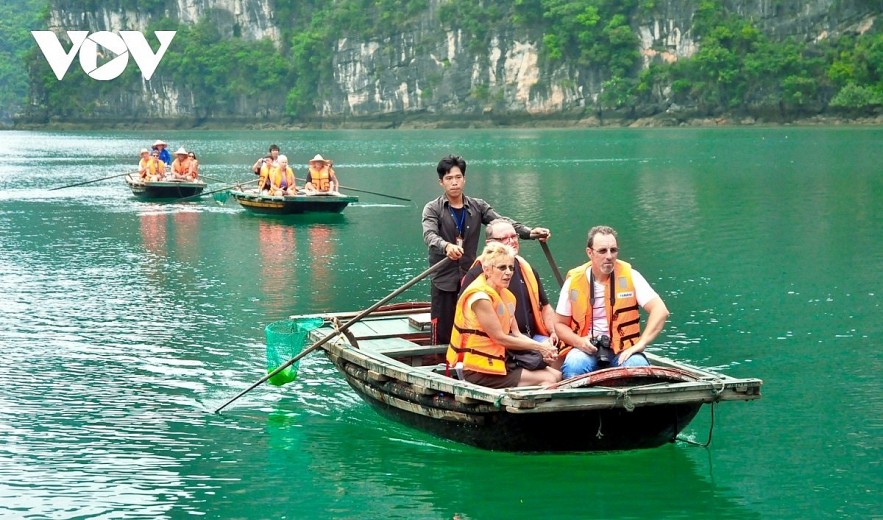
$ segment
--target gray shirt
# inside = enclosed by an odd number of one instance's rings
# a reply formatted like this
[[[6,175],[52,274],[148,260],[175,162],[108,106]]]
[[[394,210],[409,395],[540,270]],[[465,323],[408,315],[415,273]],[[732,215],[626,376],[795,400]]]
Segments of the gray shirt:
[[[457,261],[450,261],[432,275],[432,284],[442,291],[457,292],[460,288],[460,281],[472,265],[477,255],[481,226],[499,218],[505,218],[510,221],[521,239],[530,239],[530,228],[500,215],[484,200],[463,195],[465,215],[463,230],[463,243],[464,255]],[[428,248],[428,260],[430,265],[434,265],[446,257],[445,246],[449,243],[455,243],[459,232],[453,211],[444,195],[425,204],[422,215],[423,239]]]

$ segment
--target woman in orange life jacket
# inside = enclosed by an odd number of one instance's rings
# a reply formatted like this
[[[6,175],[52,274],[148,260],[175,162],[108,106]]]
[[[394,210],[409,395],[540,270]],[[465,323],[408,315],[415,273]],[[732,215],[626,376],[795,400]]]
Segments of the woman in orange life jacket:
[[[189,163],[189,170],[188,175],[191,181],[195,181],[198,179],[199,163],[195,154],[192,150],[188,153]]]
[[[331,166],[332,161],[324,159],[321,155],[317,154],[314,158],[309,161],[309,167],[304,188],[308,194],[316,194],[320,193],[324,194],[339,195],[338,190],[340,186],[334,171]]]
[[[139,164],[139,173],[141,182],[158,181],[163,179],[165,172],[165,164],[159,158],[159,153],[156,149],[149,153],[147,149],[141,149],[140,153],[141,157]]]
[[[175,158],[171,165],[173,180],[185,181],[189,180],[190,166],[188,152],[181,146],[175,153]]]
[[[483,272],[466,288],[458,299],[450,345],[447,351],[446,360],[449,366],[454,367],[462,378],[472,383],[493,388],[506,388],[519,386],[550,385],[561,380],[561,372],[548,366],[534,370],[524,369],[507,360],[507,351],[538,351],[546,363],[553,363],[557,357],[557,348],[547,343],[540,343],[521,334],[514,316],[515,306],[515,296],[507,289],[515,269],[515,250],[510,246],[496,242],[487,245],[479,258]]]
[[[269,194],[275,196],[297,196],[297,188],[295,184],[295,175],[293,170],[288,164],[287,156],[283,155],[279,155],[277,165],[270,170],[270,185]]]

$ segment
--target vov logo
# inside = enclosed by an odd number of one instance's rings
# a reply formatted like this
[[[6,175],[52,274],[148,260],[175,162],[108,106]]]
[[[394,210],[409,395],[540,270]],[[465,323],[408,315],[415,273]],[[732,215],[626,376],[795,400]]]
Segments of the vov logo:
[[[127,66],[129,54],[133,57],[145,80],[150,80],[177,31],[154,31],[161,46],[155,54],[143,34],[137,31],[121,31],[117,34],[106,31],[96,32],[90,35],[88,31],[66,31],[72,45],[69,51],[65,51],[56,34],[51,31],[31,31],[32,34],[46,59],[59,81],[63,79],[78,52],[80,65],[86,74],[95,80],[106,81],[114,79],[121,75]],[[98,67],[98,45],[100,45],[117,56]]]

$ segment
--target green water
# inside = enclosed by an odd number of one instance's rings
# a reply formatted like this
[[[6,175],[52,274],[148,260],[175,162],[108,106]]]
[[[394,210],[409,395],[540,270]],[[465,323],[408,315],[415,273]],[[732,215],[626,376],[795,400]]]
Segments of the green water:
[[[880,381],[881,310],[883,165],[883,128],[783,128],[730,129],[361,131],[105,133],[101,134],[4,132],[0,162],[0,518],[462,518],[867,518],[881,515],[883,392]],[[562,270],[584,262],[585,231],[595,223],[619,229],[621,254],[651,281],[673,314],[653,351],[738,376],[764,379],[763,399],[716,406],[712,443],[707,451],[682,442],[652,450],[606,454],[524,455],[487,452],[442,440],[380,418],[350,390],[329,362],[317,353],[302,360],[297,381],[280,388],[263,384],[218,415],[210,412],[266,374],[264,327],[291,314],[365,309],[427,268],[420,224],[421,205],[440,194],[434,164],[446,153],[461,153],[468,161],[466,193],[486,198],[503,214],[552,229],[551,251]],[[140,148],[158,138],[196,151],[212,190],[227,181],[253,178],[248,168],[271,142],[278,142],[302,179],[306,160],[317,153],[332,157],[342,185],[409,198],[411,203],[366,194],[337,218],[268,218],[246,214],[234,201],[158,204],[134,200],[121,178],[55,191],[49,188],[130,171]],[[555,281],[538,245],[524,242],[522,250],[554,292]],[[683,434],[694,441],[706,441],[712,421],[706,406]],[[422,282],[403,297],[426,300],[429,286]],[[548,435],[590,435],[575,431],[550,431]]]

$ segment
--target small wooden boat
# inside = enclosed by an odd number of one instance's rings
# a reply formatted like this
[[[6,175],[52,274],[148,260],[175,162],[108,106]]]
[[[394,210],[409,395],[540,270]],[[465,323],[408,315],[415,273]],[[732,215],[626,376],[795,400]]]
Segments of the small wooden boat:
[[[142,181],[134,174],[129,174],[125,179],[134,196],[143,199],[174,199],[190,197],[200,194],[206,188],[206,183],[202,181],[196,181],[192,182],[165,180],[161,181]]]
[[[351,203],[358,202],[358,197],[338,195],[309,195],[285,196],[273,196],[262,194],[256,190],[240,191],[231,189],[230,194],[246,209],[255,213],[279,215],[310,213],[316,212],[323,213],[340,213]]]
[[[400,310],[380,311],[352,325],[344,333],[321,346],[352,388],[382,415],[444,438],[490,450],[528,452],[622,450],[655,447],[674,441],[706,402],[759,400],[762,381],[758,379],[738,379],[650,354],[651,367],[605,369],[561,382],[555,388],[525,387],[498,390],[471,384],[447,374],[443,363],[446,345],[430,345],[430,321],[427,307],[411,307]],[[325,325],[310,332],[308,340],[315,342],[334,332],[334,320],[345,321],[356,314],[325,315]],[[291,317],[314,319],[316,315]]]

